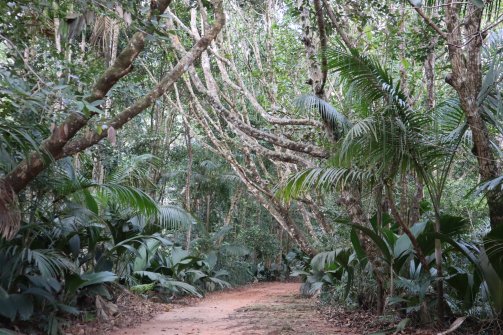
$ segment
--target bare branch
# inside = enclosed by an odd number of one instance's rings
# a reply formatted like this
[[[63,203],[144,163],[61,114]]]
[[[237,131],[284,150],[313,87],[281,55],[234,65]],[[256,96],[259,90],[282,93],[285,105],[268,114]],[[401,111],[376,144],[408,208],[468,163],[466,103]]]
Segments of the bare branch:
[[[433,22],[430,17],[427,16],[421,8],[414,5],[411,0],[408,0],[408,1],[414,9],[432,29],[434,29],[443,39],[447,40],[447,35],[440,28],[440,27]]]

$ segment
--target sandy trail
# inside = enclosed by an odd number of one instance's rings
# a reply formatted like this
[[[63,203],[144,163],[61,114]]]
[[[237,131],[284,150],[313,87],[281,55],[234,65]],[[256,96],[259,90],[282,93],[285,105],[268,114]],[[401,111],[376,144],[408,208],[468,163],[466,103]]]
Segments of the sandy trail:
[[[177,306],[173,310],[158,315],[148,322],[134,329],[121,329],[111,334],[116,335],[128,334],[133,335],[187,335],[192,334],[217,335],[232,334],[251,335],[302,334],[307,335],[352,334],[349,329],[335,329],[316,312],[313,299],[301,298],[298,293],[299,289],[299,283],[262,283],[228,291],[211,294],[193,306]]]

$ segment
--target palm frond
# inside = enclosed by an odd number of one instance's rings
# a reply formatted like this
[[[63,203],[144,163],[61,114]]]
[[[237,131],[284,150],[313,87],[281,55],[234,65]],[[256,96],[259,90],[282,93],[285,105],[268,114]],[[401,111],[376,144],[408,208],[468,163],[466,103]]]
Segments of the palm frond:
[[[303,95],[294,100],[294,104],[296,108],[302,111],[316,110],[320,115],[325,124],[329,125],[331,130],[338,133],[338,138],[351,127],[351,124],[347,118],[327,102],[313,95]]]
[[[53,157],[42,151],[33,133],[35,131],[39,131],[38,129],[30,128],[4,118],[0,118],[0,171],[9,172],[18,162],[19,156],[27,158],[30,153],[35,152],[42,153],[46,159],[50,159]]]
[[[184,292],[198,297],[202,297],[195,287],[187,283],[180,281],[174,280],[170,278],[159,273],[147,271],[136,271],[134,274],[138,276],[145,277],[152,281],[157,282],[160,287],[166,288],[175,292]]]
[[[283,186],[275,194],[286,202],[301,195],[313,191],[327,191],[335,189],[337,187],[343,187],[347,184],[356,183],[360,183],[364,181],[370,181],[372,178],[372,174],[368,171],[362,171],[354,169],[333,167],[329,168],[314,168],[308,169],[291,176]]]
[[[343,161],[346,157],[355,155],[350,155],[351,149],[357,148],[357,139],[360,139],[364,137],[369,137],[378,140],[376,125],[376,120],[373,116],[359,121],[352,126],[348,131],[341,145],[340,154],[340,159]]]
[[[159,207],[159,212],[156,220],[161,227],[165,229],[176,229],[183,226],[186,227],[196,222],[192,215],[181,208],[177,206],[171,205]]]
[[[125,207],[139,212],[147,216],[154,215],[159,211],[157,203],[146,193],[136,188],[128,186],[116,184],[94,184],[93,186],[99,189],[102,196],[104,195],[108,200]]]
[[[17,268],[19,265],[26,268],[31,267],[42,276],[55,278],[64,276],[66,271],[72,271],[75,269],[75,265],[64,255],[58,251],[53,249],[36,249],[24,248],[14,245],[1,250],[0,253],[7,260],[9,264],[19,264],[11,268]],[[8,264],[3,264],[9,268]]]
[[[138,188],[119,183],[132,174],[131,173],[135,170],[130,166],[122,168],[110,178],[111,182],[100,184],[94,182],[76,173],[71,166],[66,168],[60,167],[56,168],[56,172],[57,178],[52,181],[52,187],[60,198],[67,198],[72,197],[77,201],[86,204],[89,209],[97,214],[98,203],[106,204],[111,203],[135,211],[144,215],[150,216],[158,213],[159,211],[157,204],[148,194]],[[150,159],[154,156],[149,155],[145,155],[140,157],[137,162],[142,162],[146,159]],[[94,189],[95,193],[89,191]]]
[[[343,82],[354,89],[364,98],[370,102],[374,102],[382,99],[397,106],[402,110],[411,110],[405,95],[400,89],[399,84],[397,86],[393,81],[392,76],[387,72],[375,58],[364,56],[359,53],[356,49],[346,50],[340,47],[334,47],[326,52],[328,63],[328,69],[333,70],[339,74]]]
[[[477,190],[477,193],[483,193],[491,191],[501,189],[499,190],[503,190],[503,176],[499,176],[499,177],[493,179],[485,182],[480,185]]]
[[[141,185],[152,184],[150,180],[150,172],[151,168],[159,167],[160,161],[156,156],[149,154],[144,154],[133,157],[121,163],[121,165],[116,167],[109,175],[106,180],[107,182],[115,184]]]
[[[453,97],[445,100],[441,102],[432,110],[433,120],[440,130],[444,132],[449,132],[457,128],[461,125],[465,123],[465,116],[460,104],[459,98]]]

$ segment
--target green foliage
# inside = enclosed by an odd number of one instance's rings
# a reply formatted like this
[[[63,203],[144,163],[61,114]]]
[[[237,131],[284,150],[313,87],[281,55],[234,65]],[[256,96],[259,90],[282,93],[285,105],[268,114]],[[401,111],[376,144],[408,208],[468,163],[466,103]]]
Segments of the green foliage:
[[[262,260],[268,261],[273,259],[278,255],[279,249],[274,236],[268,231],[263,227],[257,225],[253,226],[247,227],[241,230],[237,238],[237,240],[249,249],[253,251],[256,257]]]
[[[0,275],[1,308],[0,315],[12,321],[27,320],[39,320],[49,328],[48,333],[55,334],[61,329],[57,319],[68,313],[79,314],[81,297],[92,297],[99,295],[112,298],[105,284],[119,280],[132,285],[138,281],[135,277],[144,272],[155,278],[156,284],[166,290],[181,292],[201,296],[198,290],[188,282],[189,276],[178,276],[181,280],[166,278],[162,273],[149,271],[158,258],[168,256],[173,244],[163,233],[167,229],[178,229],[194,222],[191,215],[174,205],[158,206],[151,197],[130,184],[140,183],[145,174],[137,169],[123,169],[110,175],[110,180],[102,184],[91,181],[75,171],[66,161],[55,167],[54,176],[46,186],[54,195],[54,210],[46,214],[38,208],[33,214],[32,223],[24,222],[17,237],[10,241],[0,240],[0,260],[2,264]],[[193,284],[208,281],[220,287],[229,286],[221,277],[226,273],[219,272],[193,280]],[[185,271],[200,271],[201,265],[189,264]],[[215,288],[208,283],[203,289]],[[53,215],[52,220],[46,215]]]
[[[474,285],[465,287],[465,291],[464,296],[468,295],[473,296],[473,291],[477,292],[478,288],[476,284],[482,281],[481,288],[485,293],[493,308],[494,317],[499,317],[503,311],[503,281],[499,266],[501,266],[501,257],[492,258],[493,262],[491,262],[486,251],[482,245],[480,248],[473,244],[461,241],[456,241],[449,236],[444,234],[438,236],[439,238],[453,246],[456,252],[458,252],[464,256],[474,267],[473,278],[478,278]],[[497,243],[492,245],[498,245],[498,241]]]
[[[345,289],[344,298],[347,298],[352,284],[355,269],[358,265],[356,256],[351,249],[338,249],[333,251],[319,253],[312,258],[308,266],[305,265],[300,268],[295,269],[291,272],[291,276],[296,277],[300,276],[303,280],[303,284],[301,288],[301,292],[306,295],[313,295],[323,289],[324,285],[335,285],[345,279]]]
[[[355,303],[362,295],[375,297],[375,273],[381,273],[387,286],[396,289],[389,303],[412,314],[433,306],[437,276],[434,263],[434,222],[440,225],[447,299],[453,312],[473,312],[489,299],[496,315],[501,312],[502,232],[496,228],[486,236],[487,210],[482,194],[503,189],[503,176],[478,184],[471,132],[459,99],[452,97],[452,88],[440,84],[450,67],[445,57],[437,57],[435,67],[435,108],[428,107],[423,63],[430,52],[444,52],[432,28],[415,20],[411,9],[377,1],[330,2],[357,48],[351,50],[337,43],[325,52],[330,76],[325,86],[327,101],[306,93],[311,59],[305,60],[304,40],[299,37],[299,12],[295,1],[272,2],[269,9],[263,1],[230,1],[226,8],[228,26],[232,28],[210,55],[212,69],[228,66],[229,78],[214,76],[222,103],[237,112],[245,124],[290,140],[323,146],[331,158],[321,162],[240,133],[215,111],[198,89],[193,97],[182,82],[141,115],[133,119],[113,138],[70,158],[54,162],[39,147],[59,123],[71,114],[94,117],[73,139],[85,138],[93,131],[104,132],[107,123],[152,87],[180,59],[170,46],[172,34],[187,49],[194,43],[190,32],[195,1],[171,3],[171,13],[156,18],[148,14],[149,2],[120,1],[122,17],[110,1],[20,1],[0,2],[0,89],[0,178],[33,152],[43,154],[48,169],[18,194],[23,226],[13,241],[0,240],[0,324],[30,319],[44,326],[47,333],[58,333],[58,321],[68,313],[78,313],[82,297],[110,296],[109,284],[118,282],[141,294],[155,294],[167,300],[169,296],[188,294],[203,296],[204,292],[261,279],[284,279],[288,270],[304,279],[303,291],[312,294],[321,290],[338,292],[342,299]],[[292,243],[257,199],[239,184],[244,173],[255,191],[271,196],[269,186],[284,180],[276,195],[286,202],[313,201],[335,231],[325,234],[320,223],[314,222],[313,241],[324,250],[311,259],[301,252],[285,253]],[[495,31],[485,38],[482,56],[483,81],[476,102],[487,125],[493,151],[501,159],[502,71],[501,32]],[[134,71],[120,80],[104,98],[91,103],[86,100],[94,83],[115,56],[109,45],[124,49],[134,32],[146,31],[145,50],[135,61]],[[349,224],[348,213],[337,199],[346,190],[357,190],[369,225]],[[424,272],[409,238],[388,214],[391,200],[414,235],[432,270]],[[321,119],[326,129],[269,123],[256,104],[276,119]],[[499,16],[501,1],[470,1],[459,5],[463,16],[468,5],[484,9],[485,20]],[[446,10],[441,3],[425,1],[422,9],[442,28],[438,15]],[[200,105],[209,111],[208,125],[214,136],[208,142],[208,128],[203,128],[195,109]],[[374,269],[362,242],[364,237],[375,251],[381,268]],[[296,156],[307,164],[278,162],[274,153]],[[120,33],[117,42],[109,43],[116,32],[107,31],[113,19]],[[417,219],[413,202],[424,196],[423,206]],[[296,224],[300,221],[293,203],[288,213]],[[180,20],[173,29],[164,29],[175,14]],[[338,32],[329,24],[325,25],[329,39]],[[201,4],[211,14],[212,6],[205,0]],[[249,98],[238,85],[246,87],[255,100]],[[196,26],[204,26],[200,20],[205,15],[196,15]],[[201,74],[199,60],[192,74]],[[243,138],[250,140],[248,148],[243,150]],[[63,45],[60,53],[54,45],[57,40]],[[271,155],[263,154],[253,146],[258,145]],[[300,234],[312,232],[299,225]],[[315,22],[312,10],[308,19]]]

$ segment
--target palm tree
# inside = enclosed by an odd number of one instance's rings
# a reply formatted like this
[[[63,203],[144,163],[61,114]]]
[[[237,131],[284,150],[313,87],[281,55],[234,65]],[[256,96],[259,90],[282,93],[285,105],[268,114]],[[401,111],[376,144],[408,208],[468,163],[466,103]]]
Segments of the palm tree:
[[[383,191],[388,200],[389,208],[393,218],[410,240],[418,259],[424,270],[428,270],[430,265],[416,237],[412,232],[407,221],[396,205],[394,197],[394,183],[397,178],[411,172],[423,179],[434,206],[434,210],[438,223],[440,216],[440,202],[447,175],[453,161],[454,156],[467,128],[457,119],[458,123],[439,136],[431,132],[435,123],[450,118],[452,122],[459,114],[459,107],[455,104],[443,104],[436,118],[415,110],[408,104],[406,95],[400,90],[400,83],[395,83],[391,75],[375,58],[363,56],[355,49],[348,50],[341,47],[337,47],[327,52],[328,66],[339,74],[342,83],[345,87],[351,106],[362,118],[354,122],[349,120],[326,102],[312,96],[299,98],[298,104],[305,107],[318,109],[326,124],[330,124],[338,141],[334,145],[332,156],[327,162],[326,166],[308,169],[293,175],[279,191],[280,196],[286,199],[297,197],[302,193],[316,189],[324,191],[340,190],[341,201],[348,209],[353,223],[362,226],[369,226],[369,222],[362,211],[361,194],[365,192],[371,193],[376,190],[375,206],[379,217],[383,214],[378,201]],[[438,272],[441,277],[441,247],[438,241],[436,255]],[[439,280],[438,295],[443,298],[441,282]],[[366,255],[371,259],[376,256]]]

